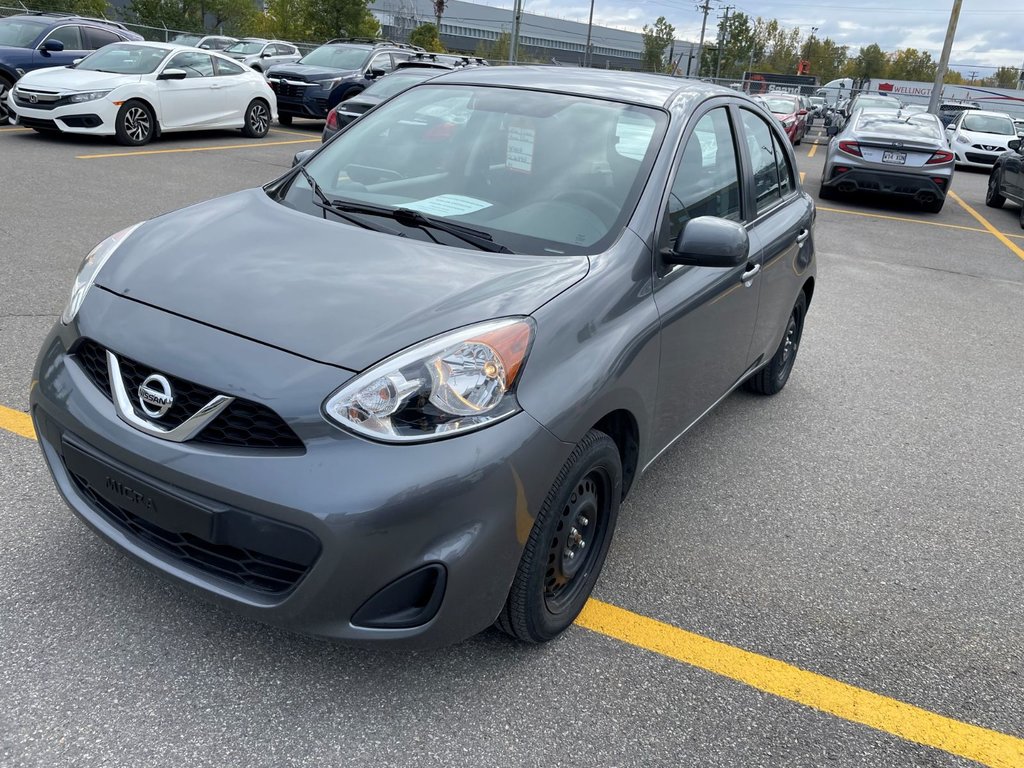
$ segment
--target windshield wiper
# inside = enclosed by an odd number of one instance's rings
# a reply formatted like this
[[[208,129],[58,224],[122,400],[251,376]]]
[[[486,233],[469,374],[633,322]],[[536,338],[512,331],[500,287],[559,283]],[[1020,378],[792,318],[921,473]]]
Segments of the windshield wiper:
[[[323,191],[316,180],[307,172],[303,166],[299,165],[297,169],[310,185],[314,196],[314,204],[326,213],[329,212],[348,222],[365,229],[392,234],[398,236],[405,236],[401,233],[389,228],[383,228],[374,226],[353,216],[349,216],[337,207]]]
[[[348,212],[375,215],[391,218],[405,226],[419,228],[425,231],[432,229],[449,234],[481,250],[498,253],[514,253],[504,245],[495,242],[489,233],[462,225],[427,216],[418,211],[406,208],[394,208],[334,199],[331,203],[333,209]]]

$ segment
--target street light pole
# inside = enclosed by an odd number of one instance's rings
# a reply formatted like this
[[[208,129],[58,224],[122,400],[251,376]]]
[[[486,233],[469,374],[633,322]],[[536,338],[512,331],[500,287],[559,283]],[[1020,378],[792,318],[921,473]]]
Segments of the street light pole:
[[[947,69],[962,3],[962,0],[954,0],[951,12],[945,40],[937,68],[932,92],[929,101],[928,112],[937,115],[944,79]]]
[[[591,42],[593,19],[595,0],[591,0],[590,7],[590,11],[587,30],[587,35],[584,60],[584,67],[592,67],[592,59]]]

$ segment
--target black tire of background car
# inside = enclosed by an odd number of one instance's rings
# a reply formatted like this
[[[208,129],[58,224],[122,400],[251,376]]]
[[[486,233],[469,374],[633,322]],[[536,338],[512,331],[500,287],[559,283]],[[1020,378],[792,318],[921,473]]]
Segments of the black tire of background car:
[[[156,122],[152,111],[147,104],[138,99],[128,101],[122,105],[115,119],[116,138],[119,144],[130,146],[141,146],[147,144],[152,138],[155,133]]]
[[[819,189],[818,197],[823,200],[835,200],[838,193],[832,188],[822,184]]]
[[[6,102],[7,95],[11,88],[13,88],[13,84],[5,77],[0,76],[0,126],[7,125],[10,119],[9,111]]]
[[[270,129],[271,117],[270,109],[267,103],[261,99],[255,99],[246,107],[245,119],[245,123],[242,131],[243,135],[249,138],[262,138],[266,136]]]
[[[1002,208],[1006,202],[1006,198],[999,193],[999,170],[995,167],[990,174],[986,193],[985,202],[988,207],[997,208]]]
[[[619,451],[614,441],[602,431],[590,430],[576,446],[560,471],[533,525],[505,605],[496,623],[502,631],[522,641],[537,643],[552,639],[571,625],[589,598],[604,563],[614,530],[622,493],[622,467]],[[562,551],[579,541],[577,527],[582,525],[586,543],[575,550],[577,562],[566,561]],[[556,570],[569,581],[554,591],[551,584]],[[563,573],[567,562],[572,574]]]
[[[945,198],[938,198],[930,202],[922,204],[922,210],[929,213],[940,213],[944,205]]]
[[[1022,205],[1020,209],[1019,218],[1021,228],[1024,229],[1024,205]]]
[[[283,126],[291,126],[293,122],[293,119],[292,115],[283,114],[279,114],[278,119],[278,123]]]
[[[785,387],[796,360],[801,338],[807,306],[806,295],[801,292],[791,313],[785,332],[778,348],[769,363],[747,380],[743,386],[747,391],[768,396],[775,395]]]

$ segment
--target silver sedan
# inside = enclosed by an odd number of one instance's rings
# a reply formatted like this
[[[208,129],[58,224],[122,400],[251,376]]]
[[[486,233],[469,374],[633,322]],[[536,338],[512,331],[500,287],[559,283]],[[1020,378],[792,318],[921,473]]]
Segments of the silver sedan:
[[[926,211],[936,213],[941,210],[954,173],[955,157],[948,147],[939,118],[927,113],[910,114],[889,110],[864,110],[855,111],[843,129],[831,139],[828,147],[819,195],[823,199],[834,199],[839,193],[870,192],[907,197],[917,200]]]

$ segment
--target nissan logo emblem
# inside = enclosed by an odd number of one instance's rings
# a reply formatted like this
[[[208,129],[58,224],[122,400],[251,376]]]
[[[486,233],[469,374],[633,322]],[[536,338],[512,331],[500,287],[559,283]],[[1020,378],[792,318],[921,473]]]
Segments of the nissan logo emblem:
[[[144,413],[153,418],[159,418],[165,415],[174,403],[172,388],[167,378],[158,374],[152,374],[146,378],[140,386],[138,392],[140,405]]]

